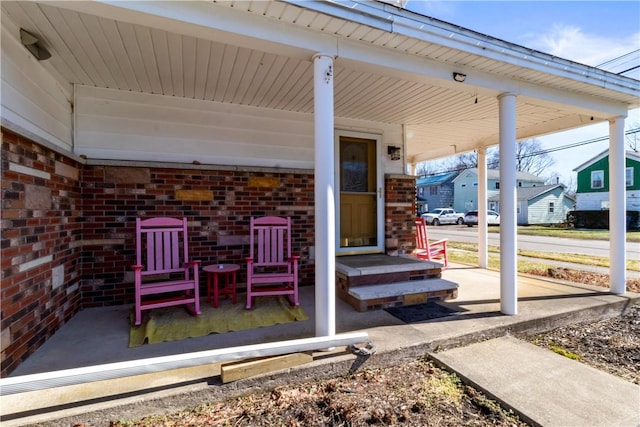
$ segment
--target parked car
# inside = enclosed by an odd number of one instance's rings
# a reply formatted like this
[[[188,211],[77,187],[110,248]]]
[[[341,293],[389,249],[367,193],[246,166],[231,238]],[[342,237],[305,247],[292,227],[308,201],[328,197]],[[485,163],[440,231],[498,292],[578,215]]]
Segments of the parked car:
[[[464,224],[464,213],[460,213],[451,208],[437,208],[421,215],[425,218],[427,223],[432,225],[437,226],[441,224]]]
[[[478,212],[479,211],[476,210],[467,212],[464,218],[464,223],[469,227],[471,227],[478,224]],[[500,225],[500,218],[499,213],[492,210],[487,210],[487,221],[488,225]]]

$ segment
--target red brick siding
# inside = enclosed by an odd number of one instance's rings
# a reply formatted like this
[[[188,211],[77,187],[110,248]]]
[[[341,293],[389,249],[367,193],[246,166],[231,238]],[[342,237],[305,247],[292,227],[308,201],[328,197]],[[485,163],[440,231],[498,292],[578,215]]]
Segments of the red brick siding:
[[[2,160],[2,377],[8,374],[81,308],[132,303],[133,290],[130,266],[134,263],[134,218],[161,215],[179,217],[186,216],[189,220],[191,256],[206,263],[230,262],[242,265],[247,252],[249,217],[271,215],[292,217],[294,251],[302,256],[300,267],[300,284],[314,284],[314,264],[309,258],[309,247],[314,245],[314,185],[312,172],[278,172],[262,168],[245,170],[198,168],[123,167],[84,165],[3,129]],[[413,218],[415,210],[415,181],[411,176],[386,176],[385,236],[388,253],[413,246]],[[11,164],[50,174],[47,179],[11,170]],[[20,265],[51,255],[52,261],[21,272]],[[52,269],[64,264],[62,284],[54,289]],[[242,271],[238,282],[246,280]],[[45,201],[50,193],[51,204]],[[70,179],[76,169],[78,176]]]
[[[405,253],[411,253],[415,246],[415,238],[416,186],[415,177],[411,176],[395,175],[385,175],[385,229],[386,251],[388,254]]]
[[[155,216],[187,217],[189,224],[189,251],[192,258],[206,264],[219,262],[234,263],[244,266],[244,258],[248,253],[249,220],[251,216],[275,215],[292,217],[293,252],[302,255],[300,266],[300,285],[313,284],[314,278],[313,264],[308,257],[308,248],[314,244],[314,199],[313,176],[309,173],[287,173],[199,169],[119,168],[115,175],[109,166],[85,166],[83,176],[83,204],[85,215],[83,226],[83,307],[129,303],[133,302],[131,267],[135,262],[135,218]],[[237,278],[240,283],[246,281],[244,267]],[[201,282],[204,290],[205,276]],[[90,240],[96,244],[87,245]]]
[[[79,275],[80,251],[78,244],[81,238],[80,209],[80,188],[78,178],[78,163],[6,130],[2,128],[2,179],[1,284],[0,288],[2,339],[2,377],[10,372],[80,309]],[[53,268],[63,273],[54,289]],[[37,263],[31,268],[26,268],[31,263]]]

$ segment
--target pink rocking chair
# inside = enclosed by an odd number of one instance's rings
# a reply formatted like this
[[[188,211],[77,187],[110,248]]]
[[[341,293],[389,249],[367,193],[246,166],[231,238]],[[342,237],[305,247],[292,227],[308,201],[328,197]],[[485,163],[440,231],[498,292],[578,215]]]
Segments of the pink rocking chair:
[[[443,264],[443,269],[448,268],[447,243],[447,239],[443,239],[435,242],[429,242],[427,228],[427,224],[425,218],[417,218],[415,222],[416,226],[416,248],[415,255],[420,259],[438,262]]]
[[[185,304],[191,313],[195,315],[200,315],[199,282],[199,261],[189,261],[188,254],[187,218],[180,219],[164,217],[146,219],[136,218],[136,265],[133,265],[135,284],[135,325],[141,325],[142,311],[157,308]]]
[[[292,256],[291,245],[291,223],[290,218],[268,216],[259,218],[250,218],[250,256],[246,258],[247,266],[247,301],[246,308],[251,310],[253,303],[253,297],[260,296],[286,295],[293,306],[299,305],[298,296],[298,266],[299,256]]]

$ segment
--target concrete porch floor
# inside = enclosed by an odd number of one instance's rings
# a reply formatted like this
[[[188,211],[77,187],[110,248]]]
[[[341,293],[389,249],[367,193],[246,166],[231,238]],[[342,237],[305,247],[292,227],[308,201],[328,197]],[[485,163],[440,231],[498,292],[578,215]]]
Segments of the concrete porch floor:
[[[518,276],[518,315],[508,316],[500,313],[500,284],[498,272],[460,265],[454,265],[443,272],[442,277],[459,284],[459,295],[457,299],[440,303],[458,310],[455,315],[420,323],[407,324],[383,310],[357,312],[344,301],[336,299],[336,333],[366,331],[379,350],[421,346],[417,354],[431,348],[464,344],[474,341],[479,332],[486,338],[509,331],[542,330],[558,325],[619,313],[628,305],[640,301],[640,295],[631,293],[621,296],[609,294],[605,288],[573,284],[528,276]],[[15,376],[101,364],[243,345],[309,337],[315,335],[315,306],[314,286],[300,287],[301,307],[308,316],[308,320],[249,330],[239,331],[129,348],[129,316],[132,310],[131,305],[85,309],[78,313],[40,348],[17,368],[10,376]],[[243,304],[243,294],[238,295],[238,304]],[[230,304],[229,299],[222,299],[220,304]]]
[[[304,286],[299,289],[300,305],[309,318],[308,320],[259,328],[200,337],[129,348],[129,317],[133,309],[131,305],[104,307],[87,309],[78,313],[39,349],[18,367],[10,376],[16,376],[116,362],[200,351],[221,348],[315,336],[315,290],[313,286]],[[365,313],[358,313],[344,301],[336,298],[336,333],[357,331],[378,326],[403,325],[402,321],[382,310]],[[409,258],[375,254],[339,258],[336,263],[347,263],[339,267],[379,273],[402,271],[426,264],[432,266],[437,264]],[[239,291],[237,304],[244,304],[246,295]],[[230,299],[222,297],[219,304],[231,304]],[[176,307],[178,311],[184,308]]]
[[[524,276],[518,276],[518,316],[507,316],[500,313],[500,283],[499,272],[458,265],[453,265],[443,272],[443,278],[459,283],[458,299],[442,303],[460,311],[451,316],[418,323],[406,324],[385,311],[357,312],[343,301],[337,300],[337,332],[366,331],[377,352],[365,361],[340,347],[328,352],[314,352],[314,361],[284,373],[269,374],[269,378],[252,378],[229,384],[217,384],[207,379],[184,386],[146,393],[115,402],[103,402],[94,407],[65,408],[62,414],[41,414],[29,421],[86,413],[93,410],[145,399],[158,399],[158,392],[163,396],[194,392],[200,401],[227,393],[238,395],[244,390],[253,391],[286,383],[320,376],[341,375],[361,362],[371,367],[387,366],[415,359],[435,350],[451,348],[519,332],[537,332],[563,325],[619,315],[628,305],[640,303],[640,294],[629,293],[623,296],[610,295],[606,289]],[[310,320],[256,329],[128,348],[129,317],[131,306],[88,309],[79,313],[12,373],[11,377],[42,372],[242,345],[314,336],[315,327],[314,287],[302,287],[300,293],[301,305]],[[150,406],[138,408],[137,416],[144,416],[144,411],[159,411]]]

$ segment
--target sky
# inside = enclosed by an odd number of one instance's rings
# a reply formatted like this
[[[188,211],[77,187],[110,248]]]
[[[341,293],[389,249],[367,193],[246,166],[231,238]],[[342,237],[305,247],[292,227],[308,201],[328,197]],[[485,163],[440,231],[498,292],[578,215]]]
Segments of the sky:
[[[441,1],[409,0],[405,7],[410,10],[500,39],[590,66],[601,66],[608,71],[619,72],[640,64],[640,0],[619,1],[553,1],[549,0],[527,1],[499,1],[449,0]],[[575,184],[575,174],[572,170],[608,148],[608,141],[585,145],[584,149],[570,151],[571,158],[567,160],[568,150],[561,150],[551,153],[556,163],[550,168],[550,174],[556,173],[565,185]],[[608,136],[609,130],[608,123],[603,123],[536,138],[548,149]],[[640,109],[629,112],[625,125],[625,130],[640,128]],[[604,63],[634,51],[636,54],[609,64]],[[640,69],[624,74],[640,80]]]

